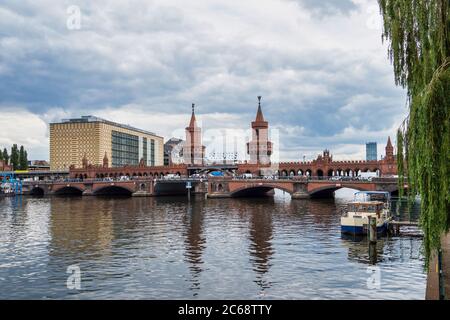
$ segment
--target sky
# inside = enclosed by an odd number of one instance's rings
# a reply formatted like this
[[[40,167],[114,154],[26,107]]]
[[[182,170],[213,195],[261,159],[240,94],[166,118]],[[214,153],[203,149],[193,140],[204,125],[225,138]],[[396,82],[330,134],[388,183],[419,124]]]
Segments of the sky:
[[[405,91],[394,84],[393,70],[387,55],[387,45],[381,42],[381,19],[376,0],[191,0],[127,0],[92,1],[62,0],[1,0],[0,9],[0,147],[9,147],[14,143],[26,146],[30,159],[49,159],[48,123],[67,118],[94,115],[154,132],[168,140],[171,136],[182,137],[189,121],[192,103],[196,103],[196,115],[205,135],[215,130],[247,130],[256,116],[257,96],[261,95],[264,115],[277,136],[275,143],[281,160],[290,161],[315,158],[326,147],[337,160],[365,159],[365,142],[378,141],[378,154],[382,155],[389,134],[395,144],[395,132],[407,113]]]

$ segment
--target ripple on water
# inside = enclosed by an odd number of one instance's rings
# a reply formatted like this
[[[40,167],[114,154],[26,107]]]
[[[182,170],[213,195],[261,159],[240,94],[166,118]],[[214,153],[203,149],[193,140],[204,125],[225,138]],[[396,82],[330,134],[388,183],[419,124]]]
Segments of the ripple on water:
[[[195,200],[188,204],[184,198],[141,198],[119,199],[97,198],[24,198],[20,201],[3,200],[0,210],[0,298],[81,299],[137,299],[141,298],[176,299],[337,299],[424,299],[426,276],[423,270],[423,258],[420,251],[421,239],[413,236],[400,238],[380,239],[373,254],[365,241],[355,241],[341,238],[338,211],[334,201],[291,201],[278,195],[274,198],[252,199]],[[82,278],[82,291],[67,290],[67,267],[73,265],[80,266]],[[379,271],[379,284],[375,287],[368,282],[375,271]]]

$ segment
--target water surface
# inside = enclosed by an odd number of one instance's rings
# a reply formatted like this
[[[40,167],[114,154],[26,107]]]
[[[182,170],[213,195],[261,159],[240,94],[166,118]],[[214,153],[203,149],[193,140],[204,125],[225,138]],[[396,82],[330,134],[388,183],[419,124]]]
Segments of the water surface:
[[[424,261],[421,251],[421,237],[409,236],[382,238],[375,247],[370,247],[365,239],[348,239],[341,236],[339,223],[340,213],[344,200],[290,200],[289,195],[277,192],[274,198],[240,199],[193,199],[189,204],[184,197],[137,198],[57,197],[32,198],[26,197],[0,199],[0,299],[9,299],[259,299],[423,299],[425,294],[426,276],[423,269]],[[68,266],[78,266],[81,271],[81,290],[67,289]]]

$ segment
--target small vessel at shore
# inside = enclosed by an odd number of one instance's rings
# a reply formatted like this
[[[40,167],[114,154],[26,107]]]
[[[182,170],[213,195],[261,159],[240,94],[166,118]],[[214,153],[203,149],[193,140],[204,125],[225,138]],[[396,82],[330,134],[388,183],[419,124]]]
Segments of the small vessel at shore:
[[[12,183],[5,182],[7,183],[1,183],[0,186],[0,197],[10,196],[14,196],[15,194],[14,190],[11,184]]]
[[[341,217],[341,232],[345,234],[362,235],[366,235],[368,231],[369,216],[376,218],[377,233],[385,233],[388,229],[388,224],[391,219],[390,214],[390,196],[389,192],[368,192],[364,191],[355,193],[355,199],[347,205],[347,209]]]

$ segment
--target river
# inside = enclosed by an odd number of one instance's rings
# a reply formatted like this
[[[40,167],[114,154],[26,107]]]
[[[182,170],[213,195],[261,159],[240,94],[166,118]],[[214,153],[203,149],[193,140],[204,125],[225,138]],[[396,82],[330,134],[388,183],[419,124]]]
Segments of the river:
[[[381,238],[370,255],[367,240],[343,238],[340,232],[340,211],[348,198],[309,200],[291,200],[289,195],[277,191],[273,198],[205,199],[193,198],[190,203],[183,197],[133,198],[66,197],[21,197],[0,199],[0,299],[424,299],[426,282],[420,236],[408,235]],[[74,275],[79,276],[79,287],[70,287]]]

